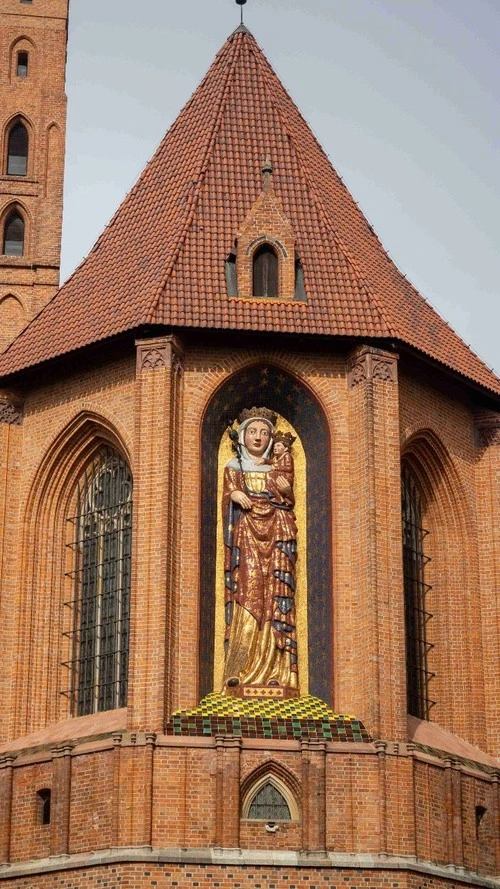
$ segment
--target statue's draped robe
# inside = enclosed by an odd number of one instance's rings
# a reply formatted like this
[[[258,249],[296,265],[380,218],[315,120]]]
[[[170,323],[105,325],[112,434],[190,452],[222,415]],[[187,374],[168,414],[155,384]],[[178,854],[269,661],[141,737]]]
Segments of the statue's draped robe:
[[[294,688],[298,687],[295,604],[297,529],[293,508],[293,493],[281,494],[276,484],[278,472],[256,466],[254,472],[243,472],[230,466],[225,468],[223,498],[223,514],[225,518],[226,654],[224,680],[236,678],[242,683],[263,685],[272,684]],[[243,510],[230,499],[233,491],[248,493],[252,500],[251,510]],[[293,483],[293,472],[287,479]]]

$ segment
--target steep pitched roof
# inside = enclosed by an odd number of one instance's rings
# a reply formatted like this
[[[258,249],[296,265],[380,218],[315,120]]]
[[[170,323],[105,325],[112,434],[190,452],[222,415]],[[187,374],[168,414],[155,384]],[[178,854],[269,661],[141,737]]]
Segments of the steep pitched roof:
[[[390,339],[412,347],[489,390],[500,394],[500,380],[487,368],[400,273],[383,248],[251,34],[243,26],[230,36],[202,81],[87,258],[0,358],[0,375],[6,375],[147,324]],[[227,297],[224,265],[240,226],[261,190],[261,165],[267,151],[274,163],[274,189],[296,234],[296,247],[303,266],[307,302],[251,300]]]

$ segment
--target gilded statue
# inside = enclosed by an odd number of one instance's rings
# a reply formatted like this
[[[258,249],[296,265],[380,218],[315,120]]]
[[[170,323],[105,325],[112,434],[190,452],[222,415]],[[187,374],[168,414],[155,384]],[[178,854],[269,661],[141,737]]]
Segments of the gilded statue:
[[[291,450],[295,437],[289,433],[275,430],[277,415],[265,408],[254,408],[243,410],[238,420],[238,429],[229,429],[236,455],[225,465],[222,510],[224,521],[225,567],[225,619],[226,623],[224,685],[226,693],[238,693],[251,686],[264,690],[282,688],[284,694],[298,694],[298,674],[295,605],[297,542],[297,526],[294,511],[294,463]]]

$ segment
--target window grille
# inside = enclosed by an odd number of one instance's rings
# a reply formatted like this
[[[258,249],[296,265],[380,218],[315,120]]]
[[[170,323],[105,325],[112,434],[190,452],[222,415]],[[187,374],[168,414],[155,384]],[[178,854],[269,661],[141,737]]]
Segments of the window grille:
[[[11,129],[8,138],[7,163],[7,174],[17,176],[27,176],[28,151],[29,141],[28,132],[25,126],[21,122],[17,122]]]
[[[284,797],[272,783],[268,782],[257,792],[250,806],[248,817],[249,819],[262,820],[273,822],[280,821],[291,821],[291,816],[290,809]]]
[[[17,52],[17,61],[16,72],[18,77],[22,78],[26,78],[28,74],[28,52],[24,51]]]
[[[3,243],[3,254],[13,256],[23,256],[24,252],[25,224],[20,214],[16,210],[8,216],[5,225]]]
[[[253,295],[259,297],[265,297],[274,298],[278,297],[278,259],[275,252],[268,244],[265,244],[256,251],[253,261]]]
[[[432,616],[426,609],[426,597],[432,587],[425,582],[425,568],[430,559],[424,553],[424,542],[429,532],[422,527],[422,501],[420,491],[408,467],[404,465],[402,475],[403,564],[405,607],[406,645],[406,663],[408,712],[421,719],[428,719],[430,708],[436,703],[429,698],[429,682],[434,674],[428,671],[428,654],[432,647],[427,638],[427,625]]]
[[[69,633],[72,643],[72,659],[67,665],[71,672],[71,698],[73,711],[77,716],[125,706],[127,694],[129,635],[132,516],[132,479],[127,463],[113,450],[105,446],[86,469],[78,483],[76,503],[76,514],[67,520],[73,525],[73,541],[69,545],[74,551],[74,571],[70,573],[74,582],[74,599],[67,604],[73,611],[73,628]]]

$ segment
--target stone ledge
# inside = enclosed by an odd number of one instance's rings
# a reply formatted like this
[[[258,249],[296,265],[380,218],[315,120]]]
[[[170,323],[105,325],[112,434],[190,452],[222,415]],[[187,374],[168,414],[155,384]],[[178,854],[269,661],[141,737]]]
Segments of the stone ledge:
[[[305,853],[286,851],[209,848],[155,848],[145,846],[102,850],[84,854],[55,856],[48,858],[0,866],[0,880],[12,879],[78,869],[120,864],[141,863],[149,865],[176,864],[180,865],[245,866],[289,867],[315,869],[402,871],[417,873],[489,889],[500,889],[500,878],[482,877],[466,869],[453,866],[438,865],[409,856],[394,856],[387,854],[354,854],[327,852]]]

